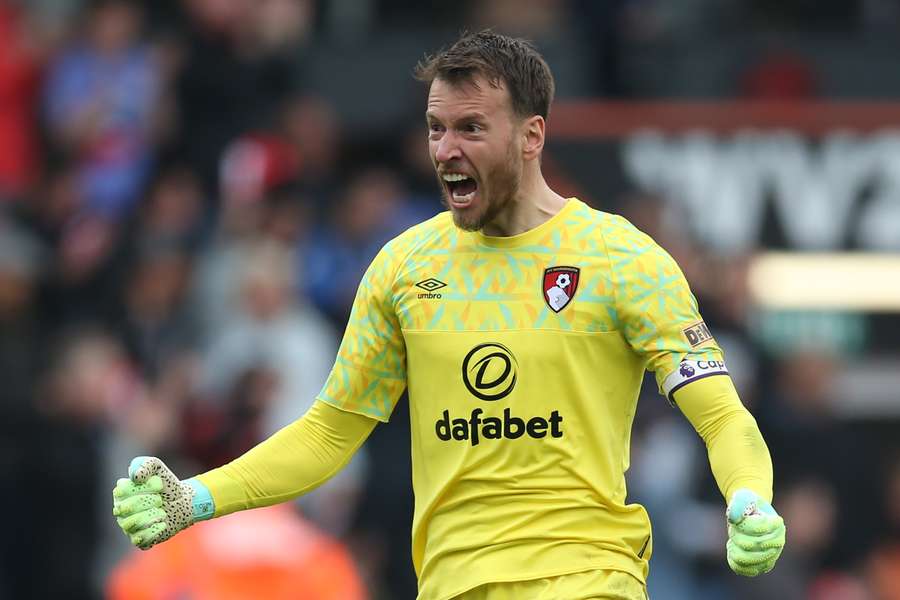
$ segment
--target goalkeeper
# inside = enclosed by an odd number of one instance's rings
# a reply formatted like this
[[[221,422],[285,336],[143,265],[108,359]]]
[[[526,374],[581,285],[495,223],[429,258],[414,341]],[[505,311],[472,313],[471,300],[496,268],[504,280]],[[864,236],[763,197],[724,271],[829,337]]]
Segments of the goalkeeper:
[[[383,247],[363,276],[333,370],[308,413],[226,466],[181,481],[157,458],[138,457],[115,487],[113,512],[134,545],[146,550],[198,521],[294,498],[327,480],[347,462],[379,422],[387,421],[404,389],[409,390],[414,506],[411,553],[419,584],[418,600],[494,600],[520,598],[609,598],[643,600],[653,545],[649,518],[644,508],[625,499],[632,423],[644,371],[654,372],[660,393],[683,412],[706,444],[711,468],[727,507],[728,534],[723,553],[733,571],[750,577],[772,570],[785,542],[785,525],[772,507],[772,464],[756,423],[737,396],[720,349],[702,319],[685,278],[670,255],[624,219],[555,193],[544,180],[540,164],[554,83],[546,62],[529,43],[490,32],[465,35],[448,49],[420,62],[416,76],[429,86],[426,117],[429,150],[448,211],[406,231]]]

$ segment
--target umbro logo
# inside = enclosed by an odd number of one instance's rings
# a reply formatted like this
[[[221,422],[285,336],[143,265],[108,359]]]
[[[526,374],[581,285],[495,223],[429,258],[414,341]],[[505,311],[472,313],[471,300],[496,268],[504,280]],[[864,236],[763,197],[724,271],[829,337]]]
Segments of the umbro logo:
[[[439,299],[442,297],[440,293],[434,293],[438,290],[446,286],[447,284],[435,278],[429,278],[414,284],[419,288],[426,291],[423,293],[419,293],[416,298],[423,299]]]
[[[429,292],[433,292],[438,289],[445,287],[447,284],[437,279],[433,278],[429,278],[414,284],[418,287],[424,290]]]

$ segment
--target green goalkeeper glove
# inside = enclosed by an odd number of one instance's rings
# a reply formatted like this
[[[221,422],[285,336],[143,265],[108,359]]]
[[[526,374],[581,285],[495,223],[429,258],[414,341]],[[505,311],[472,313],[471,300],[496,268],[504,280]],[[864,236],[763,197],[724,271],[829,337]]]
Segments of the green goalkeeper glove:
[[[136,547],[145,550],[166,540],[197,521],[211,518],[214,514],[214,503],[208,488],[194,478],[180,481],[159,458],[142,456],[133,459],[129,467],[129,478],[119,479],[113,491],[113,515],[117,517],[118,524]]]
[[[733,495],[727,509],[728,532],[727,553],[728,564],[735,573],[750,577],[771,571],[784,547],[786,530],[784,522],[771,505],[757,494],[747,489],[739,489]]]

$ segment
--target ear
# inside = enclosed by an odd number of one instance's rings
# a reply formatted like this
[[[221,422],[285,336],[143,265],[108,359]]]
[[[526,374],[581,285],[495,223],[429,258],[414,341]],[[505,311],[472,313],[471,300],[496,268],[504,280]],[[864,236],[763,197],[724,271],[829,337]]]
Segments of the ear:
[[[539,115],[535,115],[523,121],[521,130],[523,138],[523,145],[522,150],[524,159],[531,160],[540,157],[544,145],[545,135],[545,121],[543,117]]]

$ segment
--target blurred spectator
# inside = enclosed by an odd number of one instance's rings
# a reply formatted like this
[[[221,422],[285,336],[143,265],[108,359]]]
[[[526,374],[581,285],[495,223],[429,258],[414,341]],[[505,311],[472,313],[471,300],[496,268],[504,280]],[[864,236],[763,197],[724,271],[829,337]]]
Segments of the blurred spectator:
[[[422,208],[409,204],[407,195],[398,176],[392,171],[378,166],[359,170],[348,183],[340,200],[332,207],[329,224],[319,230],[311,245],[306,265],[306,286],[317,307],[337,324],[343,326],[346,321],[360,280],[369,264],[384,243],[420,220]]]
[[[665,400],[648,393],[642,396],[642,421],[646,422],[635,435],[634,456],[628,480],[630,494],[640,498],[651,517],[654,528],[653,565],[648,582],[648,592],[654,596],[677,598],[698,598],[699,589],[691,565],[698,557],[721,552],[721,540],[725,533],[720,504],[703,503],[693,498],[693,491],[698,484],[700,471],[707,463],[702,443],[681,414],[667,406],[657,406]],[[649,419],[645,416],[648,412],[653,416]]]
[[[823,351],[814,349],[797,349],[777,362],[774,371],[774,390],[762,404],[759,418],[777,470],[778,481],[792,481],[802,476],[814,475],[834,490],[838,516],[836,537],[842,544],[831,545],[824,561],[825,566],[846,567],[861,559],[879,526],[877,512],[870,510],[868,502],[862,499],[878,497],[876,471],[878,466],[873,460],[859,458],[877,456],[870,440],[836,419],[832,406],[833,400],[830,394],[833,380],[842,365],[839,358]]]
[[[304,43],[311,32],[315,13],[316,3],[312,0],[257,0],[253,5],[252,22],[253,26],[251,32],[253,38],[258,47],[269,53],[283,52],[287,53],[297,51]]]
[[[400,140],[399,154],[402,162],[404,182],[414,196],[431,197],[433,203],[440,200],[441,188],[428,149],[425,125],[417,120],[407,125],[405,132]]]
[[[296,248],[301,255],[308,251],[311,232],[316,226],[315,204],[304,189],[292,184],[287,184],[271,191],[265,201],[265,209],[261,224],[261,231],[264,236],[282,244],[287,248]],[[298,289],[303,290],[302,282],[297,281]],[[302,279],[302,270],[298,278]]]
[[[135,262],[129,266],[121,314],[117,327],[133,359],[149,381],[154,381],[163,373],[163,369],[197,346],[199,334],[185,302],[191,269],[191,257],[175,244],[156,243],[147,245],[139,249]]]
[[[51,317],[59,324],[99,321],[107,320],[113,312],[117,295],[118,277],[115,251],[120,240],[121,228],[119,224],[96,215],[85,214],[66,223],[60,232],[53,260],[54,270],[48,274],[43,299]]]
[[[239,277],[239,300],[234,314],[218,330],[208,346],[205,361],[205,387],[213,398],[225,398],[237,382],[236,378],[252,367],[267,366],[277,375],[277,391],[271,406],[266,407],[263,425],[265,434],[271,434],[303,414],[318,394],[331,368],[336,350],[336,334],[313,308],[296,301],[294,294],[294,264],[292,252],[275,242],[267,241],[248,246],[241,258]]]
[[[27,218],[29,227],[49,246],[55,247],[60,241],[64,228],[78,213],[83,202],[83,194],[78,182],[77,167],[62,160],[61,163],[49,165],[39,186],[28,205],[20,207],[23,215]]]
[[[606,0],[602,2],[591,0],[573,0],[569,18],[573,28],[578,32],[588,49],[591,67],[585,77],[588,89],[599,97],[615,97],[624,95],[627,91],[624,84],[625,78],[622,71],[624,25],[626,8],[633,4],[630,0]]]
[[[112,600],[166,600],[177,597],[198,600],[244,600],[248,598],[264,598],[268,600],[365,600],[367,594],[346,548],[308,523],[287,505],[277,505],[198,524],[150,552],[133,551],[112,573],[107,588],[107,599]]]
[[[263,418],[266,412],[273,405],[279,384],[278,375],[270,366],[262,365],[250,366],[234,377],[233,385],[226,392],[226,396],[217,402],[193,402],[188,405],[182,419],[184,423],[182,444],[185,454],[196,463],[196,469],[201,471],[211,469],[227,463],[249,450],[264,438]]]
[[[249,410],[261,413],[257,420],[261,433],[266,437],[303,415],[315,400],[331,368],[337,348],[335,332],[315,309],[296,301],[293,293],[295,268],[292,251],[275,242],[267,241],[248,246],[241,258],[239,301],[238,308],[212,339],[205,356],[203,396],[213,402],[215,412],[226,415],[236,410]],[[365,476],[366,452],[358,452],[344,470],[302,500],[308,516],[332,533],[343,533],[350,525]],[[254,377],[259,371],[273,375],[273,380]],[[241,428],[254,427],[249,422]]]
[[[257,203],[262,200],[268,191],[287,182],[295,180],[300,173],[301,161],[297,148],[279,136],[265,133],[244,134],[227,146],[223,154],[220,168],[221,194],[226,205],[226,218],[233,218],[233,211],[238,211],[241,207]]]
[[[777,568],[769,576],[748,581],[741,581],[735,590],[738,598],[748,600],[767,597],[812,598],[812,586],[823,561],[825,552],[834,537],[837,511],[836,499],[832,488],[816,477],[805,477],[780,488],[778,498],[779,510],[786,522],[791,523],[790,543],[786,546]]]
[[[139,377],[118,342],[106,332],[94,327],[84,326],[65,333],[57,342],[59,350],[58,355],[42,386],[38,397],[40,409],[46,414],[76,427],[97,428],[107,425],[139,401],[144,398],[145,390]]]
[[[894,454],[887,463],[884,474],[885,483],[883,496],[884,516],[878,542],[866,561],[865,572],[873,597],[877,600],[900,600],[900,455]]]
[[[869,559],[867,566],[867,580],[872,592],[872,596],[878,600],[900,600],[900,544],[895,543],[878,546]]]
[[[871,595],[863,582],[855,574],[838,572],[825,572],[818,577],[816,582],[812,585],[807,596],[808,600],[871,600]]]
[[[422,221],[446,210],[442,196],[442,184],[438,181],[435,169],[428,150],[425,125],[417,120],[407,126],[406,131],[398,141],[399,149],[396,151],[400,158],[400,168],[404,186],[408,191],[407,201],[412,209],[420,213]]]
[[[67,163],[54,166],[29,204],[20,206],[17,214],[23,225],[36,235],[45,249],[45,264],[35,298],[42,322],[50,330],[61,330],[76,323],[101,321],[112,316],[118,293],[118,251],[121,240],[121,225],[98,215],[81,212],[82,191],[78,183],[77,168]]]
[[[39,579],[46,573],[37,567],[49,540],[35,530],[33,519],[40,519],[37,513],[32,513],[32,499],[23,502],[21,494],[17,500],[14,490],[29,490],[44,468],[35,452],[36,436],[46,432],[41,426],[34,400],[34,395],[48,350],[46,334],[33,300],[42,262],[39,244],[32,236],[3,217],[0,211],[0,372],[4,378],[0,389],[0,483],[0,508],[20,516],[11,522],[6,534],[0,538],[0,598],[31,598],[41,589]],[[89,598],[83,582],[73,582],[72,592]],[[90,503],[80,508],[92,511]]]
[[[531,39],[546,37],[559,31],[566,15],[567,3],[562,0],[487,0],[473,3],[470,22],[473,29],[494,28],[509,35],[523,36]]]
[[[208,190],[213,192],[218,184],[217,169],[223,149],[239,135],[271,124],[271,117],[284,100],[297,88],[299,76],[299,47],[307,36],[314,13],[314,4],[306,0],[266,0],[262,2],[206,0],[185,0],[192,23],[186,47],[187,59],[179,78],[178,88],[183,154],[190,163],[196,166]]]
[[[885,484],[884,489],[883,500],[886,524],[882,532],[885,539],[900,543],[900,454],[896,454],[896,449],[895,454],[887,464],[884,475]]]
[[[6,2],[0,5],[0,129],[3,133],[0,137],[0,203],[7,199],[20,197],[34,182],[38,171],[38,143],[35,109],[39,88],[39,79],[43,50],[39,44],[39,33],[28,23],[23,11]]]
[[[25,229],[0,212],[0,322],[10,325],[25,322],[32,313],[30,303],[33,297],[35,285],[45,260],[44,251],[39,241]]]
[[[242,257],[249,247],[261,239],[270,238],[290,248],[302,247],[309,224],[303,221],[313,216],[307,198],[301,195],[294,183],[299,163],[294,148],[278,137],[268,135],[244,136],[231,144],[224,154],[220,171],[222,201],[215,229],[207,246],[202,253],[193,287],[194,299],[204,334],[218,330],[236,311]]]
[[[204,197],[201,184],[195,172],[185,165],[174,165],[162,170],[151,184],[145,201],[130,227],[128,238],[130,244],[136,247],[171,244],[179,246],[191,251],[198,250],[205,234],[206,224],[203,218]]]
[[[48,128],[55,143],[75,160],[87,210],[103,215],[107,219],[117,220],[127,213],[138,198],[152,161],[158,128],[161,123],[161,102],[166,82],[162,80],[162,63],[152,49],[141,38],[142,16],[139,4],[130,0],[102,0],[87,14],[82,35],[52,63],[44,93]]]
[[[155,384],[177,364],[188,360],[188,354],[200,344],[201,326],[194,317],[188,298],[193,273],[194,253],[199,249],[203,234],[202,208],[203,200],[199,181],[193,172],[186,168],[176,166],[163,170],[152,184],[144,202],[126,227],[117,254],[117,270],[122,286],[112,317],[114,325],[131,357],[150,384]]]
[[[114,339],[98,330],[82,329],[60,335],[50,347],[58,351],[38,384],[34,401],[43,418],[15,436],[20,464],[13,470],[11,483],[17,489],[30,490],[30,500],[3,507],[19,517],[11,524],[14,530],[7,537],[15,541],[14,551],[5,555],[2,565],[14,569],[11,581],[13,598],[97,598],[93,582],[93,570],[100,546],[100,532],[108,523],[108,482],[103,460],[106,433],[113,431],[114,415],[136,401],[142,395],[142,387]],[[3,494],[4,501],[12,501],[14,494]],[[60,498],[64,498],[65,510],[60,510]]]
[[[299,157],[300,169],[297,175],[299,183],[321,202],[327,202],[334,197],[338,175],[337,170],[342,138],[339,119],[333,107],[321,97],[301,95],[290,98],[284,105],[281,114],[280,132],[289,143],[293,145]]]
[[[43,337],[47,334],[33,300],[36,292],[37,283],[46,258],[38,241],[24,230],[3,218],[0,212],[0,373],[3,373],[4,383],[0,388],[0,431],[10,435],[16,432],[20,426],[30,424],[34,417],[33,393],[42,357],[46,350]],[[0,441],[7,439],[4,435],[0,435]]]

